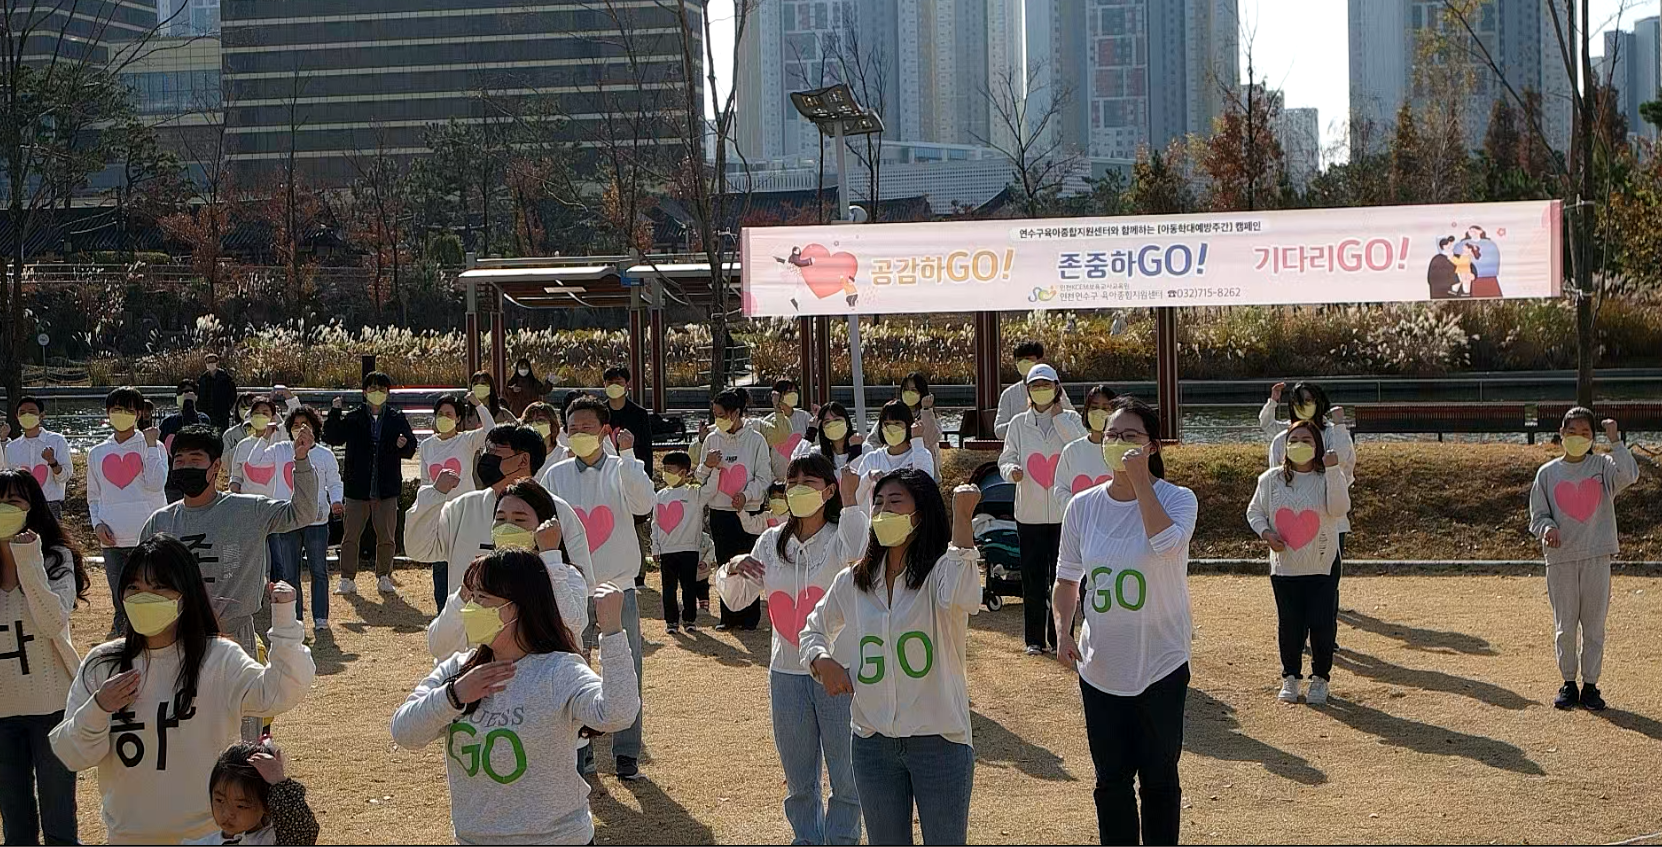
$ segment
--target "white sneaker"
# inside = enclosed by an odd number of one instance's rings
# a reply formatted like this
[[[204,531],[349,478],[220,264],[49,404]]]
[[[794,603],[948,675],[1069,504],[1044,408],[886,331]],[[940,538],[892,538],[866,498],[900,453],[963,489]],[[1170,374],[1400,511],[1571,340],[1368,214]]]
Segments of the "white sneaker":
[[[330,625],[328,619],[320,618],[314,618],[314,630],[328,630]]]
[[[1293,676],[1285,676],[1280,691],[1277,696],[1278,700],[1284,703],[1295,704],[1300,699],[1300,680]]]
[[[334,593],[336,595],[352,595],[357,593],[355,582],[349,578],[342,577],[339,581]]]
[[[395,594],[397,590],[389,576],[384,576],[379,578],[377,585],[379,593],[388,594]]]
[[[1030,645],[1025,648],[1025,655],[1032,657],[1040,656],[1044,656],[1044,648]]]
[[[1310,683],[1306,700],[1307,704],[1314,706],[1325,705],[1329,697],[1329,681],[1318,677],[1312,677]]]

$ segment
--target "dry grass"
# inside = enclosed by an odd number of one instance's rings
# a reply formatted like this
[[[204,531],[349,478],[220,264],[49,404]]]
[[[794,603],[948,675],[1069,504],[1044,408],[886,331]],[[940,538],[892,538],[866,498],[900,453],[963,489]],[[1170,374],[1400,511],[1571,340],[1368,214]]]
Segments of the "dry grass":
[[[1651,778],[1662,755],[1662,676],[1652,658],[1662,631],[1662,580],[1622,575],[1615,582],[1605,688],[1614,708],[1603,715],[1555,712],[1547,703],[1557,684],[1541,577],[1437,576],[1346,577],[1334,704],[1325,710],[1277,704],[1273,605],[1263,577],[1205,574],[1191,578],[1196,627],[1194,670],[1186,730],[1184,840],[1280,843],[1381,842],[1606,842],[1662,829],[1662,790]],[[666,640],[661,621],[646,622],[647,781],[627,786],[606,775],[607,796],[594,803],[601,843],[785,843],[790,836],[779,807],[782,777],[773,747],[766,686],[767,632]],[[394,748],[387,729],[392,710],[430,666],[419,631],[432,607],[426,599],[384,601],[371,595],[335,604],[335,642],[313,645],[320,671],[313,692],[299,708],[277,720],[275,732],[308,790],[328,843],[432,843],[449,839],[448,805],[440,747],[410,752]],[[975,843],[1094,843],[1092,776],[1076,685],[1053,661],[1020,657],[1020,605],[974,618],[970,671],[978,763],[970,836]],[[108,625],[108,599],[95,587],[94,604],[74,616],[77,644],[90,645]],[[81,780],[83,839],[101,840],[95,775]],[[407,598],[427,598],[427,574],[402,570],[397,577]],[[640,605],[656,612],[659,597],[648,591]]]

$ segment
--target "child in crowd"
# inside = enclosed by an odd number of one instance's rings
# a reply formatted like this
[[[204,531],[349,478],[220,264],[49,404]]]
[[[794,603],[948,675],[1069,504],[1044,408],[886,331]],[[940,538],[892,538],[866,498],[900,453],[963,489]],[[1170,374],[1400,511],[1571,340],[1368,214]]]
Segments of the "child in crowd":
[[[87,502],[90,522],[103,552],[106,576],[113,596],[127,557],[141,539],[140,531],[150,515],[167,504],[164,489],[168,471],[165,447],[158,441],[160,432],[147,428],[140,430],[138,425],[144,398],[133,387],[120,387],[108,393],[105,404],[107,417],[114,432],[110,437],[89,452],[87,462]],[[111,638],[125,629],[125,617],[120,605],[116,602]]]
[[[17,437],[7,440],[11,432],[8,424],[0,421],[0,444],[5,448],[0,453],[0,468],[11,467],[30,471],[41,485],[53,516],[61,521],[65,487],[73,474],[73,464],[69,444],[61,434],[44,428],[45,400],[30,396],[23,396],[16,405],[16,415],[23,432]]]
[[[696,580],[698,607],[701,613],[709,614],[709,599],[710,579],[715,569],[719,564],[716,554],[714,540],[706,529],[701,536]]]
[[[1567,411],[1560,429],[1563,454],[1539,468],[1530,495],[1530,531],[1541,541],[1546,562],[1548,595],[1554,616],[1556,654],[1564,683],[1553,703],[1557,709],[1569,709],[1578,704],[1597,712],[1606,706],[1598,687],[1602,666],[1606,618],[1609,606],[1612,561],[1620,548],[1613,499],[1638,479],[1638,464],[1621,439],[1617,423],[1607,418],[1601,425],[1611,448],[1609,455],[1591,453],[1595,440],[1593,411],[1579,406]],[[1576,685],[1578,672],[1584,683],[1578,692]],[[1581,644],[1577,652],[1578,626]]]
[[[184,379],[177,384],[175,398],[178,411],[164,418],[160,425],[161,440],[166,445],[170,445],[172,436],[180,429],[188,425],[211,425],[211,419],[205,412],[197,408],[198,383],[192,379]]]
[[[305,787],[286,775],[284,753],[268,741],[257,743],[239,742],[230,746],[219,758],[210,774],[209,783],[211,807],[220,831],[187,843],[201,845],[316,845],[320,827],[307,802]]]
[[[665,456],[660,465],[665,486],[657,492],[653,524],[652,552],[662,578],[662,599],[667,633],[675,634],[683,624],[688,634],[697,632],[697,588],[702,540],[707,537],[703,532],[705,510],[715,486],[699,486],[692,482],[692,459],[685,451],[675,451]]]
[[[906,406],[916,424],[916,437],[922,440],[931,454],[933,465],[937,470],[941,467],[940,447],[943,437],[939,422],[933,410],[934,400],[926,375],[920,371],[914,371],[904,377],[899,387],[898,400]],[[876,445],[883,443],[880,429],[884,422],[880,420],[874,423],[865,440]]]
[[[782,481],[776,481],[768,485],[766,507],[754,512],[741,512],[739,516],[741,524],[748,533],[758,536],[769,529],[782,525],[788,519],[788,503],[786,497],[786,484]]]
[[[795,450],[803,442],[807,431],[813,423],[813,417],[805,410],[799,407],[800,393],[795,383],[789,379],[780,379],[774,383],[771,396],[773,410],[760,420],[758,427],[770,448],[773,478],[782,479]]]
[[[299,564],[304,557],[310,578],[315,631],[327,631],[329,624],[329,576],[327,556],[330,518],[344,513],[344,491],[338,461],[330,449],[317,449],[310,452],[309,457],[317,477],[317,510],[311,524],[299,529],[268,537],[286,548],[283,560],[273,556],[273,579],[295,585],[297,594],[296,613],[304,618],[305,600]],[[301,427],[309,427],[313,433],[321,431],[322,419],[318,411],[309,405],[290,410],[283,423],[282,430],[288,438],[279,444],[279,461],[285,469],[292,466],[294,436]],[[285,563],[279,571],[279,562]]]
[[[887,474],[903,468],[916,468],[934,477],[937,473],[933,458],[925,439],[915,436],[917,426],[910,410],[902,400],[888,402],[881,410],[875,429],[877,440],[870,442],[874,447],[862,452],[859,459],[850,466],[850,471],[860,479],[858,505],[870,507],[873,487],[876,481]]]

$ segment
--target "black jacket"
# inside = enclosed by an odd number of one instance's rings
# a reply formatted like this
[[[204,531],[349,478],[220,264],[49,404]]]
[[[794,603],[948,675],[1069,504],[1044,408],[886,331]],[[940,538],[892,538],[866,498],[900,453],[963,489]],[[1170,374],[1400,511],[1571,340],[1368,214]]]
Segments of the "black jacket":
[[[228,371],[222,367],[211,373],[205,371],[198,379],[198,391],[197,410],[208,415],[213,425],[223,431],[229,425],[230,413],[235,403],[237,392],[235,381]]]
[[[628,430],[633,433],[635,439],[633,451],[637,459],[643,462],[646,474],[650,477],[654,471],[654,451],[653,436],[650,415],[643,407],[631,400],[626,400],[623,409],[609,409],[609,423],[614,430]]]
[[[402,490],[401,461],[415,457],[418,448],[416,436],[401,411],[388,405],[382,407],[379,444],[372,436],[372,423],[367,405],[360,405],[344,415],[341,409],[331,409],[324,425],[323,439],[325,443],[346,448],[342,476],[344,498],[356,500],[371,500],[399,497]],[[397,447],[400,434],[407,440],[403,448]]]

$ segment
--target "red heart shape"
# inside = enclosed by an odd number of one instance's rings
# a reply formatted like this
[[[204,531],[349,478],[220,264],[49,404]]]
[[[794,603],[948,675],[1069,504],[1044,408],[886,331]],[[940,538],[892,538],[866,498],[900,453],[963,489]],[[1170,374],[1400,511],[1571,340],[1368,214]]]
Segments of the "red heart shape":
[[[459,475],[461,474],[461,464],[459,459],[453,457],[443,462],[430,465],[427,468],[429,481],[435,481],[441,472],[448,469]]]
[[[1570,517],[1579,522],[1585,523],[1595,515],[1603,499],[1603,483],[1598,477],[1591,477],[1576,483],[1561,481],[1554,487],[1553,494],[1557,506]]]
[[[275,475],[277,469],[275,464],[264,465],[244,464],[244,473],[249,480],[260,486],[267,486]]]
[[[48,466],[44,464],[39,464],[30,468],[31,472],[38,484],[44,487],[48,478],[49,470]]]
[[[843,292],[847,282],[855,277],[858,269],[858,259],[847,251],[831,254],[827,248],[819,244],[810,244],[801,251],[798,266],[806,283],[815,296],[821,299]]]
[[[673,501],[665,504],[659,504],[656,509],[656,519],[661,529],[666,533],[673,532],[681,523],[685,515],[684,503],[680,501]]]
[[[1111,475],[1106,475],[1093,479],[1086,475],[1078,475],[1072,482],[1070,486],[1070,493],[1076,494],[1082,491],[1111,481]]]
[[[141,474],[143,467],[143,459],[140,453],[129,452],[122,454],[106,453],[101,463],[101,472],[107,481],[119,489],[125,489]]]
[[[1060,454],[1048,455],[1032,454],[1027,457],[1025,465],[1026,476],[1043,488],[1050,489],[1054,483],[1055,475],[1060,458]]]
[[[1319,534],[1321,526],[1321,519],[1319,514],[1313,510],[1306,510],[1296,513],[1286,508],[1281,508],[1275,513],[1274,520],[1276,532],[1291,550],[1299,550],[1311,543]]]
[[[283,473],[285,481],[290,491],[294,491],[294,462],[285,462]]]
[[[611,508],[602,505],[586,512],[582,508],[573,507],[584,527],[590,552],[592,553],[606,543],[612,535],[615,525],[615,519]]]
[[[748,470],[743,464],[735,464],[721,469],[718,488],[721,493],[730,496],[743,492],[748,482]]]
[[[775,631],[796,647],[800,647],[800,635],[806,623],[806,619],[825,593],[824,589],[817,586],[810,586],[794,599],[788,593],[776,591],[769,595],[767,603],[770,621]]]
[[[803,440],[803,435],[799,433],[794,433],[776,444],[774,449],[787,459],[792,455],[797,447]]]
[[[167,452],[171,455],[171,449],[175,436],[171,434],[165,438],[164,443]]]

